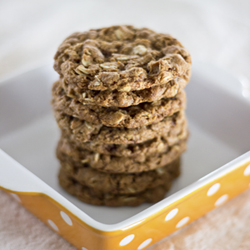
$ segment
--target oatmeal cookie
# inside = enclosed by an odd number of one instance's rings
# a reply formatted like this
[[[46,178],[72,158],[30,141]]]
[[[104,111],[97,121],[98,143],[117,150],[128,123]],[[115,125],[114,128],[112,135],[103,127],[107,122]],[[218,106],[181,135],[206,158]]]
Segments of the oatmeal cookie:
[[[163,183],[165,184],[156,188],[148,189],[142,192],[133,194],[114,194],[110,193],[98,192],[95,189],[82,185],[77,181],[73,178],[69,176],[65,173],[62,168],[59,173],[59,183],[67,192],[76,197],[80,200],[87,203],[95,205],[118,206],[137,206],[145,202],[154,203],[159,201],[164,198],[166,192],[170,189],[171,185],[171,181]]]
[[[180,160],[179,158],[165,166],[152,171],[137,173],[124,174],[120,174],[106,173],[100,172],[87,166],[79,168],[74,166],[74,162],[65,161],[61,161],[61,167],[66,174],[74,179],[82,185],[93,189],[93,190],[105,193],[120,194],[131,194],[138,193],[150,188],[154,188],[158,186],[164,185],[164,183],[170,181],[178,176],[180,171]]]
[[[87,166],[102,172],[109,173],[136,173],[144,171],[149,171],[158,168],[162,167],[170,163],[179,157],[186,149],[186,141],[180,141],[179,143],[167,148],[166,152],[160,153],[156,152],[156,153],[149,155],[142,155],[134,157],[120,157],[109,155],[105,155],[93,152],[86,150],[80,149],[71,144],[65,139],[61,138],[58,144],[57,151],[57,156],[60,161],[73,165],[77,168],[81,168]]]
[[[55,111],[54,113],[58,125],[65,133],[69,135],[73,135],[75,139],[81,142],[87,142],[109,144],[129,144],[140,143],[154,138],[159,136],[163,137],[170,132],[178,130],[181,131],[183,124],[186,120],[185,116],[184,111],[178,112],[171,116],[164,118],[161,122],[154,124],[140,127],[132,129],[112,127],[108,127],[103,125],[99,125],[87,122],[67,115],[61,112]]]
[[[68,84],[74,85],[83,90],[115,90],[127,92],[148,88],[158,85],[164,84],[178,77],[188,81],[190,76],[191,64],[191,58],[189,53],[178,40],[169,35],[157,33],[146,28],[138,29],[132,26],[121,25],[98,29],[93,29],[87,32],[82,32],[75,33],[65,39],[58,49],[54,57],[55,61],[54,68],[65,81]]]
[[[65,93],[61,86],[59,82],[55,82],[52,91],[53,95],[52,104],[54,110],[58,111],[85,121],[95,124],[100,124],[111,127],[118,127],[135,128],[156,123],[162,120],[167,116],[170,116],[179,111],[185,108],[186,102],[186,98],[184,90],[178,94],[174,97],[170,98],[165,98],[154,102],[148,103],[142,103],[136,106],[132,106],[125,108],[121,108],[113,107],[107,108],[94,105],[83,105],[79,102],[65,95]]]
[[[62,133],[62,138],[66,138],[70,143],[76,146],[81,149],[87,149],[87,150],[102,154],[112,155],[120,157],[132,157],[144,155],[149,155],[157,152],[162,153],[166,151],[168,147],[178,143],[183,140],[187,140],[189,134],[187,124],[185,123],[180,131],[170,131],[162,137],[156,137],[150,140],[141,143],[135,144],[104,144],[100,143],[88,142],[82,143],[74,139],[74,135],[67,135],[66,133]]]
[[[94,90],[83,90],[78,88],[77,85],[70,84],[66,84],[64,80],[60,79],[59,81],[67,96],[72,98],[76,100],[85,105],[96,105],[104,107],[128,107],[133,105],[137,105],[144,102],[153,102],[159,100],[163,98],[169,98],[173,97],[183,90],[187,83],[187,81],[179,77],[178,77],[162,85],[159,85],[145,89],[141,90],[136,90],[128,92],[113,90],[96,91]]]

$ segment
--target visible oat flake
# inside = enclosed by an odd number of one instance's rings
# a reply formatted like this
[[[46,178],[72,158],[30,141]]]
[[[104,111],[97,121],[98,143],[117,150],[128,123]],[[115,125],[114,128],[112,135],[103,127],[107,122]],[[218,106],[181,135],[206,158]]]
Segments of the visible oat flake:
[[[85,125],[88,129],[92,129],[92,127],[90,123],[85,121]]]
[[[130,187],[128,187],[127,190],[131,193],[136,193],[136,190]]]
[[[114,53],[112,54],[115,59],[118,60],[122,61],[126,61],[138,58],[140,57],[137,55],[130,55],[116,54]]]
[[[94,162],[97,163],[100,157],[100,154],[98,153],[97,152],[94,156]]]
[[[86,69],[83,65],[79,65],[81,66],[78,66],[76,70],[82,72],[80,73],[88,74],[87,67]]]
[[[165,144],[161,142],[161,144],[160,142],[157,148],[160,152],[161,151],[165,148]]]
[[[141,45],[137,45],[137,46],[133,48],[133,53],[137,55],[138,54],[139,55],[143,55],[147,52],[147,48],[145,46]]]
[[[100,64],[100,67],[106,70],[117,70],[119,66],[118,62],[105,62],[107,63]]]
[[[124,119],[125,115],[122,113],[118,111],[119,112],[114,113],[113,117],[115,118],[113,120],[114,124],[118,124],[119,123]]]
[[[160,168],[157,168],[156,170],[159,175],[165,174],[163,173],[165,172],[164,169]]]
[[[115,34],[118,40],[122,40],[129,39],[133,38],[134,34],[133,31],[129,30],[126,26],[121,26],[113,32],[115,33]]]
[[[78,75],[86,76],[86,74],[85,74],[77,68],[74,70]]]
[[[91,57],[87,55],[83,55],[81,62],[82,62],[83,66],[87,67],[91,65],[92,63],[92,59],[91,61],[92,58]]]
[[[81,160],[81,163],[88,163],[89,161],[89,159],[85,159]]]

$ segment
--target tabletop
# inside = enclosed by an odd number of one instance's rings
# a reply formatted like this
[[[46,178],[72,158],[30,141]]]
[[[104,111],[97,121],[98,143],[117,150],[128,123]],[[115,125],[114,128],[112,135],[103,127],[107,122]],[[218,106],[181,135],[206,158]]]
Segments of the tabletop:
[[[45,0],[41,1],[35,0],[1,0],[0,5],[0,80],[23,71],[51,61],[58,45],[65,37],[74,32],[116,24],[130,24],[140,27],[148,27],[157,31],[171,34],[183,43],[189,50],[193,58],[213,63],[229,71],[240,79],[244,96],[250,97],[250,45],[250,1],[246,0],[209,0],[200,1],[196,0],[171,0],[167,1],[161,0],[123,0],[119,1],[111,0],[76,1],[56,0]],[[209,249],[220,250],[250,250],[250,189],[234,199],[166,238],[149,248],[153,250]],[[71,250],[76,249],[51,230],[2,191],[0,191],[0,249],[10,250],[15,249],[39,249],[53,250],[58,249]]]

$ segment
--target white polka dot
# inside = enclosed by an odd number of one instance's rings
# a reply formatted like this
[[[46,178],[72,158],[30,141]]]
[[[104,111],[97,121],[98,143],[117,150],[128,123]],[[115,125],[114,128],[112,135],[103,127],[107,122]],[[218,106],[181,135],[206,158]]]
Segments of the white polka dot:
[[[207,196],[211,196],[215,194],[219,189],[220,187],[220,183],[217,183],[212,186],[210,188],[207,193]]]
[[[189,217],[186,217],[184,218],[178,222],[178,225],[177,223],[176,228],[179,228],[185,225],[190,219]]]
[[[87,248],[83,247],[82,246],[82,250],[89,250]]]
[[[48,222],[52,229],[56,230],[54,231],[59,231],[58,227],[56,225],[53,221],[49,219]]]
[[[134,234],[130,234],[132,235],[129,235],[122,240],[121,239],[120,246],[124,246],[128,244],[134,239],[135,235]]]
[[[73,224],[71,219],[70,218],[65,212],[61,211],[60,214],[63,219],[68,225],[72,226],[72,224]]]
[[[10,193],[10,194],[14,199],[20,203],[21,201],[21,200],[18,195],[14,193]]]
[[[247,165],[249,166],[245,169],[244,174],[246,176],[250,175],[250,165]]]
[[[170,220],[174,217],[175,217],[175,216],[178,212],[178,208],[176,208],[174,209],[167,214],[165,218],[165,221],[169,221]]]
[[[226,194],[222,196],[215,202],[215,206],[219,206],[226,202],[229,196]]]
[[[152,238],[150,238],[144,241],[144,242],[139,245],[138,250],[140,250],[144,248],[150,244],[152,240]]]

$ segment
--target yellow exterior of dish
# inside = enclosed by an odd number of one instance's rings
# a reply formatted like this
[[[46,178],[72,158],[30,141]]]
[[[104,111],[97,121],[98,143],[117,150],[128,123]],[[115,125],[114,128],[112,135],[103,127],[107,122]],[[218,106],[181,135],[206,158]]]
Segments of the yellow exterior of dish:
[[[197,219],[203,215],[249,188],[250,180],[250,161],[249,161],[223,176],[205,185],[173,203],[156,213],[135,224],[121,230],[111,231],[104,231],[98,230],[88,225],[58,203],[46,195],[39,193],[32,193],[14,192],[14,195],[20,203],[41,220],[78,249],[83,250],[115,250],[119,249],[123,250],[144,249],[191,222]],[[6,191],[13,195],[13,192],[2,188]]]

